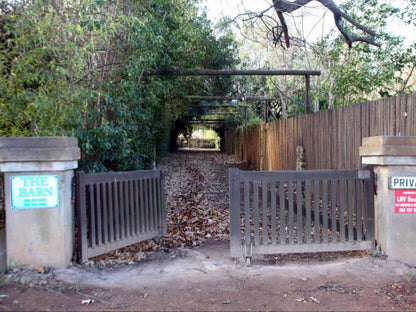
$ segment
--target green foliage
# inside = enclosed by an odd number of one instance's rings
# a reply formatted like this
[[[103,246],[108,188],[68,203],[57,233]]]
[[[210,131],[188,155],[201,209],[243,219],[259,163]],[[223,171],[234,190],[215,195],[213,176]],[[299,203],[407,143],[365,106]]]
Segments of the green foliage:
[[[186,119],[190,113],[188,105],[180,96],[192,94],[195,90],[228,89],[229,80],[215,81],[208,84],[199,79],[147,77],[143,75],[143,70],[168,68],[175,69],[216,68],[231,67],[235,62],[233,55],[228,52],[234,45],[230,34],[217,38],[212,34],[209,22],[199,15],[194,0],[146,0],[106,1],[90,0],[72,1],[38,0],[31,2],[10,2],[2,0],[0,7],[0,136],[13,136],[76,135],[79,139],[82,152],[82,168],[87,171],[130,170],[149,168],[156,159],[165,153],[177,120]]]
[[[324,69],[323,74],[318,80],[318,87],[314,92],[315,99],[321,103],[321,108],[348,105],[385,96],[392,96],[405,91],[410,92],[414,91],[405,82],[409,76],[408,67],[415,58],[415,50],[410,47],[406,47],[402,38],[389,34],[386,30],[388,19],[400,13],[399,9],[375,0],[370,1],[349,1],[344,3],[344,9],[356,20],[374,30],[377,34],[377,40],[382,47],[376,47],[363,43],[355,43],[352,49],[347,49],[343,39],[339,36],[333,41],[330,36],[316,45],[314,50],[320,65]]]

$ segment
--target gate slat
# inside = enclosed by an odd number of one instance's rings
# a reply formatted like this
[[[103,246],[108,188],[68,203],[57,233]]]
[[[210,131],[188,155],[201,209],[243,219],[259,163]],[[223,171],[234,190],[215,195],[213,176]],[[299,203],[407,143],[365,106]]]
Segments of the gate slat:
[[[277,241],[277,223],[276,204],[276,181],[272,181],[270,184],[270,188],[271,206],[271,217],[270,215],[271,221],[271,243],[276,245]]]
[[[320,181],[315,180],[314,183],[314,242],[316,243],[320,242],[319,225],[320,227],[319,220],[319,207]]]
[[[342,179],[341,181],[340,179],[340,199],[339,216],[339,220],[340,228],[339,230],[340,234],[340,240],[341,242],[345,242],[345,218],[344,214],[345,210],[345,184],[346,180]]]
[[[146,230],[145,225],[145,207],[144,196],[145,188],[143,179],[139,179],[139,188],[140,210],[140,233],[145,233]]]
[[[322,183],[323,189],[322,211],[322,216],[323,220],[322,224],[323,228],[323,242],[326,243],[328,242],[328,229],[329,231],[328,224],[328,180],[324,179]]]
[[[286,217],[285,196],[285,181],[281,178],[279,181],[279,207],[280,212],[279,217],[280,215],[280,240],[279,240],[281,244],[286,244]]]
[[[362,223],[363,225],[362,218],[362,211],[363,207],[362,198],[362,181],[360,180],[356,180],[356,195],[357,193],[356,200],[356,224],[357,236],[357,240],[360,241],[362,240]]]
[[[152,207],[156,206],[156,201],[157,203],[156,196],[156,181],[153,177],[151,180],[151,190],[152,194],[151,199],[152,197],[152,203],[151,205]],[[152,222],[152,228],[153,230],[157,229],[156,222],[157,215],[156,210],[152,209],[151,212],[152,218],[151,216]]]
[[[305,242],[307,243],[311,243],[311,181],[312,180],[308,179],[305,182],[305,213],[306,217],[305,228]]]
[[[296,197],[297,209],[296,213],[297,225],[297,243],[300,244],[303,242],[303,223],[302,202],[302,180],[297,179],[299,180],[296,180]]]
[[[331,242],[336,242],[337,240],[337,208],[338,204],[337,199],[337,194],[336,190],[338,189],[338,181],[336,180],[331,180]]]
[[[288,183],[288,198],[289,218],[288,224],[289,228],[289,243],[292,244],[294,243],[294,203],[293,184],[293,180],[289,180]]]
[[[102,236],[102,218],[101,193],[100,188],[101,184],[97,182],[94,186],[95,191],[94,198],[96,201],[96,212],[97,216],[96,220],[97,230],[97,240],[96,245],[100,247],[103,243]]]
[[[112,184],[113,184],[114,196],[114,219],[115,235],[115,239],[116,241],[120,240],[120,221],[121,223],[120,216],[120,208],[119,189],[119,184],[116,179]]]
[[[108,196],[109,210],[109,242],[113,242],[115,239],[114,220],[115,220],[114,209],[113,187],[113,183],[107,183]]]
[[[261,182],[262,194],[262,225],[263,229],[262,244],[266,245],[267,244],[269,243],[268,230],[268,213],[267,209],[268,205],[268,200],[267,193],[268,195],[267,188],[267,184],[266,180]]]
[[[249,181],[245,181],[244,184],[244,210],[245,224],[244,228],[245,234],[245,241],[248,243],[252,242],[251,241],[251,236],[250,215],[250,186]]]
[[[144,204],[145,210],[144,208],[145,216],[145,232],[149,231],[151,230],[150,223],[150,211],[149,192],[149,183],[148,179],[145,179],[143,180],[144,184]]]
[[[353,181],[349,179],[348,181],[347,179],[348,185],[348,193],[347,191],[348,197],[348,241],[353,241],[354,239],[354,233],[353,235],[354,226],[353,222],[354,204],[353,198],[354,192],[354,185]]]
[[[121,237],[122,239],[127,238],[128,216],[127,218],[127,207],[128,203],[127,192],[126,181],[123,181],[119,183],[121,188],[120,192],[121,198],[121,203],[120,207],[121,211]]]
[[[129,188],[128,190],[129,196],[129,206],[130,220],[129,224],[130,228],[129,236],[133,236],[135,231],[135,213],[134,206],[135,200],[134,196],[133,187],[134,180],[128,181],[128,183]]]
[[[108,198],[107,183],[103,183],[102,185],[101,183],[102,189],[102,200],[103,210],[102,208],[103,214],[103,244],[105,244],[110,241],[109,236],[109,222],[108,203]]]
[[[96,226],[95,209],[94,194],[93,189],[93,185],[89,185],[88,188],[90,200],[89,218],[91,219],[91,226],[89,232],[89,246],[92,247],[96,245]]]
[[[254,181],[253,184],[253,207],[254,235],[254,243],[255,245],[259,245],[259,185],[258,181]]]
[[[138,235],[140,232],[140,218],[139,199],[139,194],[138,189],[139,191],[139,185],[138,187],[139,180],[137,179],[133,181],[132,190],[132,191],[134,195],[134,235]]]

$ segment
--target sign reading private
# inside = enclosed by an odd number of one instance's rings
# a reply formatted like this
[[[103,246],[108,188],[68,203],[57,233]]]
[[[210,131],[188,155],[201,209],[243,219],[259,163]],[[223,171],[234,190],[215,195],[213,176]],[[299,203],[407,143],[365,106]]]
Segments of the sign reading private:
[[[390,180],[390,188],[393,189],[416,189],[416,177],[391,177]]]
[[[11,201],[12,209],[27,209],[50,208],[58,208],[59,204],[58,187],[59,183],[57,175],[31,175],[29,176],[11,176]]]
[[[416,190],[395,190],[395,205],[394,203],[395,214],[416,214]]]

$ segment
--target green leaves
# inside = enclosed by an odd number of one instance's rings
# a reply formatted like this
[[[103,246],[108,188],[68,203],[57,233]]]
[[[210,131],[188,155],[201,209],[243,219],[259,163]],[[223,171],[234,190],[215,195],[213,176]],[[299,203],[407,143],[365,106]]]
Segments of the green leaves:
[[[142,169],[151,167],[156,151],[158,156],[164,153],[168,144],[169,136],[176,119],[185,117],[188,111],[178,96],[190,94],[204,85],[196,79],[143,77],[143,71],[147,69],[171,68],[192,69],[197,68],[231,66],[235,60],[228,53],[228,47],[233,40],[214,37],[207,21],[198,16],[195,1],[147,0],[106,1],[96,0],[65,1],[40,0],[23,4],[18,2],[12,7],[0,7],[0,136],[76,135],[80,139],[83,169],[89,171]]]

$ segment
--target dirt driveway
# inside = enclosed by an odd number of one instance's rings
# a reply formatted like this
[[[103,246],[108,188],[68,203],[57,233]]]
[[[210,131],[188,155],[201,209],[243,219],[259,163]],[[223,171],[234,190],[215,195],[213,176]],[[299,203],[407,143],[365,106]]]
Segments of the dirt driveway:
[[[147,310],[166,311],[210,310],[223,311],[260,311],[268,310],[297,311],[359,311],[416,310],[416,269],[383,257],[376,257],[363,253],[349,253],[278,256],[255,258],[253,266],[249,267],[230,259],[227,235],[226,191],[225,184],[229,166],[242,166],[232,156],[201,153],[191,154],[172,154],[162,165],[167,167],[168,208],[176,221],[170,224],[170,234],[159,244],[154,242],[127,248],[92,260],[86,265],[76,265],[63,269],[38,268],[34,270],[15,269],[0,276],[0,310],[37,311],[105,311]],[[186,222],[178,216],[188,213],[187,207],[192,211],[210,211],[207,215],[188,217]],[[189,174],[201,183],[192,194],[184,194],[186,189],[193,189],[187,181]],[[210,194],[204,194],[204,189],[210,189]],[[211,194],[217,194],[223,199],[215,198]],[[175,194],[175,190],[180,190],[181,194]],[[179,209],[181,213],[175,213],[175,209]]]

